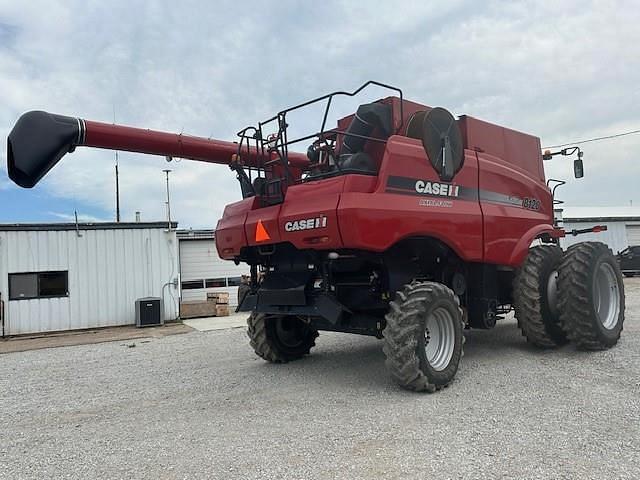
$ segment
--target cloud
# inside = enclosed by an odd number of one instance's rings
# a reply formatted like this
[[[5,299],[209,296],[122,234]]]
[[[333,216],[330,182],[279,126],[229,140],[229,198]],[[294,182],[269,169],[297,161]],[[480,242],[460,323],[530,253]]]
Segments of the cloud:
[[[232,140],[240,128],[266,118],[283,107],[335,90],[352,89],[370,78],[401,86],[406,97],[540,135],[546,144],[639,128],[640,115],[634,105],[640,104],[640,54],[637,48],[640,12],[632,2],[618,2],[614,8],[606,2],[475,2],[469,1],[388,3],[333,1],[319,3],[218,1],[214,2],[46,2],[0,2],[0,135],[5,136],[21,112],[37,108],[111,123],[114,109],[119,123]],[[620,204],[635,194],[636,154],[640,145],[640,135],[622,140],[584,146],[586,177],[561,189],[563,198],[572,203]],[[185,161],[171,164],[172,210],[183,226],[212,227],[226,203],[240,199],[238,184],[229,168]],[[70,198],[110,213],[114,209],[113,152],[79,149],[55,168],[39,188],[53,197]],[[120,162],[123,217],[130,219],[140,210],[145,220],[165,218],[164,159],[121,153]],[[572,171],[569,160],[547,163],[548,176],[568,177]],[[298,119],[301,131],[319,123],[316,111]],[[337,105],[334,116],[352,111],[356,101]]]
[[[82,214],[78,214],[77,222],[86,223],[98,223],[112,221],[109,219]],[[58,212],[51,211],[47,213],[51,216],[66,222],[75,222],[76,220],[75,215]]]

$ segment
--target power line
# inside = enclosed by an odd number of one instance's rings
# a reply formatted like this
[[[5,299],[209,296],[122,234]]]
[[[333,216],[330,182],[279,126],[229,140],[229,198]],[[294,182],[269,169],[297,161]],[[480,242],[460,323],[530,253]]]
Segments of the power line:
[[[598,141],[603,140],[616,138],[633,134],[637,134],[640,133],[640,129],[636,130],[625,132],[617,134],[599,137],[567,143],[543,147],[545,149],[557,148],[571,145],[575,145]]]

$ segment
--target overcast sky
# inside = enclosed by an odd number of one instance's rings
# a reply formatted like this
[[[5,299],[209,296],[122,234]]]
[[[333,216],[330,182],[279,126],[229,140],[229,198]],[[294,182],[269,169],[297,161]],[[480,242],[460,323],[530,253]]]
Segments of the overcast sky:
[[[286,1],[259,2],[225,1],[138,2],[134,1],[31,1],[0,0],[0,137],[5,138],[20,114],[34,108],[101,121],[120,123],[231,140],[240,128],[268,117],[283,107],[338,89],[352,90],[370,78],[399,86],[408,98],[433,106],[444,106],[456,114],[467,114],[540,136],[544,146],[640,128],[640,4],[636,1],[533,1],[529,2],[423,1],[412,2]],[[81,219],[114,219],[113,152],[81,149],[68,156],[34,190],[21,190],[6,177],[6,153],[3,146],[0,152],[0,222],[69,220],[77,208]],[[640,205],[640,134],[584,145],[585,178],[573,181],[569,159],[546,162],[547,176],[571,180],[558,195],[571,205]],[[240,198],[238,183],[228,168],[187,161],[171,164],[172,212],[182,227],[214,227],[226,203]],[[164,218],[164,158],[120,153],[122,219],[133,220],[135,211],[140,210],[144,221]],[[388,94],[375,90],[365,101]],[[311,112],[304,125],[317,120]]]

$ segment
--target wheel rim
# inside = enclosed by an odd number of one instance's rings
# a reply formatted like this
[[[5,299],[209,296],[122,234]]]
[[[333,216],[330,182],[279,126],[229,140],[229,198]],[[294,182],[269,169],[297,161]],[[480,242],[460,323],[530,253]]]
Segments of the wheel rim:
[[[428,362],[435,371],[443,371],[449,364],[453,355],[455,344],[455,320],[453,315],[445,307],[439,307],[434,310],[428,318],[425,333],[425,353]]]
[[[287,317],[279,318],[276,321],[276,333],[279,341],[286,347],[291,348],[295,348],[301,345],[304,341],[304,337],[303,332],[304,326],[300,320],[295,317],[285,316]]]
[[[606,329],[613,329],[617,324],[620,311],[620,294],[617,276],[613,267],[608,263],[602,263],[599,266],[594,279],[594,306],[599,320]]]

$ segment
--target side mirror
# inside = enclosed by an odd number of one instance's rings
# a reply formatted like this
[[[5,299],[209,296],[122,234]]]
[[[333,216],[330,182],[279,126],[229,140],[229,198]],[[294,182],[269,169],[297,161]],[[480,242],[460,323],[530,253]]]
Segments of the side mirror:
[[[574,174],[575,178],[582,178],[584,175],[583,160],[582,161],[583,152],[579,151],[578,154],[578,159],[574,160]]]

